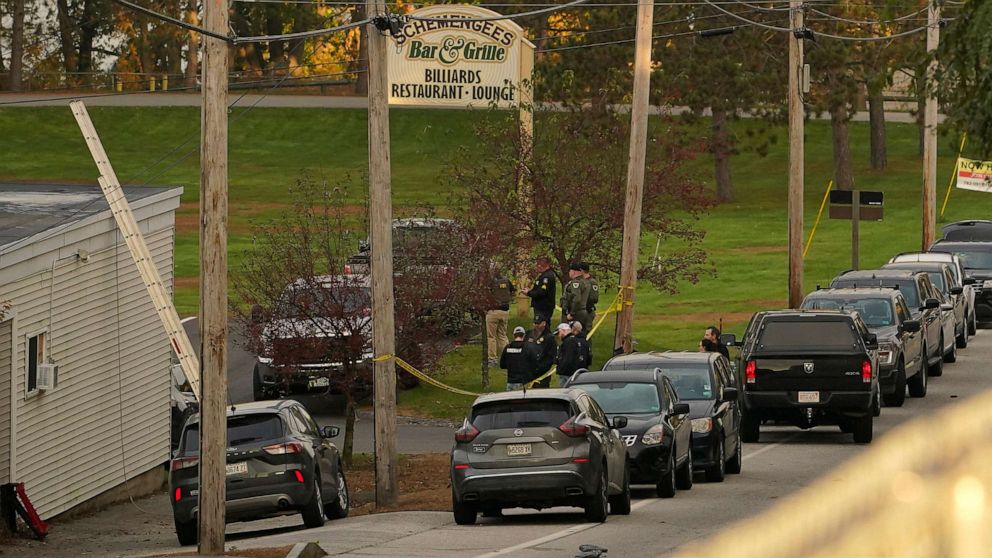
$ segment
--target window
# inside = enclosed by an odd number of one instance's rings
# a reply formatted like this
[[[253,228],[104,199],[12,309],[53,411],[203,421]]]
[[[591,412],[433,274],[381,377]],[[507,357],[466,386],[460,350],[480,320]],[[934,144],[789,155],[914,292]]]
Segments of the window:
[[[677,394],[679,401],[711,399],[715,398],[709,363],[692,364],[680,363],[668,366],[663,371],[665,376],[669,379]]]
[[[38,388],[38,366],[45,363],[46,339],[46,334],[43,332],[27,338],[27,350],[26,359],[27,363],[26,372],[26,393],[31,394],[37,392]]]
[[[534,399],[529,400],[505,401],[480,405],[473,410],[472,424],[481,431],[500,429],[547,426],[552,427],[557,427],[567,421],[572,414],[570,407],[567,401],[553,399],[542,400]]]
[[[319,438],[318,429],[317,425],[305,410],[301,407],[294,407],[290,410],[294,417],[300,424],[301,432],[315,438]]]
[[[605,382],[593,384],[577,384],[576,386],[588,393],[593,399],[607,414],[651,414],[659,412],[661,408],[657,387],[654,383]]]
[[[832,320],[828,321],[790,321],[768,322],[762,327],[759,341],[761,350],[768,351],[778,350],[808,352],[811,345],[821,349],[847,349],[857,347],[858,343],[854,328],[849,322]]]
[[[283,425],[278,415],[270,413],[259,413],[239,416],[227,417],[227,446],[234,447],[247,444],[254,445],[264,442],[284,437]],[[183,452],[199,452],[199,439],[198,424],[193,424],[186,430],[183,442]]]

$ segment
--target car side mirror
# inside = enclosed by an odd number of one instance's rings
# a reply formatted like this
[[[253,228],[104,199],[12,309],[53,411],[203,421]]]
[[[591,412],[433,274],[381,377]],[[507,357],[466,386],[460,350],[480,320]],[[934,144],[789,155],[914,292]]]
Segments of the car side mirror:
[[[673,408],[673,415],[685,415],[689,414],[690,410],[689,404],[685,403],[676,403]]]
[[[728,347],[737,346],[736,336],[733,334],[727,333],[729,334],[720,334],[719,341],[720,345]]]
[[[615,416],[612,421],[614,429],[622,429],[627,427],[628,421],[627,417],[621,416]]]
[[[336,426],[325,426],[320,429],[320,433],[323,438],[333,438],[337,437],[340,433],[340,428]]]
[[[867,350],[878,350],[878,343],[876,334],[870,333],[864,336],[864,340]]]
[[[926,300],[924,305],[921,309],[927,310],[940,309],[940,301],[935,298],[930,298]]]
[[[973,285],[978,283],[977,279],[973,277],[969,276],[965,276],[962,281],[963,285]]]
[[[950,293],[953,295],[959,295],[963,293],[963,287],[959,286],[955,286],[950,288]]]
[[[738,400],[738,392],[737,388],[733,387],[724,387],[722,394],[722,401],[729,402]]]
[[[903,331],[911,333],[915,333],[921,331],[921,322],[918,320],[906,320],[900,326]]]

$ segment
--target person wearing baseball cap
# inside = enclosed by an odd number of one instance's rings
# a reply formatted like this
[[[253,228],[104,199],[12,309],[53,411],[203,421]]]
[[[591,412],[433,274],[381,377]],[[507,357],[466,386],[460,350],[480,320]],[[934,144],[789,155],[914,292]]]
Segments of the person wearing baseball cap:
[[[557,360],[557,368],[556,372],[559,381],[558,385],[561,386],[573,375],[576,370],[587,367],[586,354],[581,345],[579,340],[573,332],[573,326],[566,323],[563,323],[558,326],[558,335],[561,341],[558,349]]]
[[[527,343],[535,348],[538,354],[538,361],[537,368],[535,372],[535,378],[542,376],[548,372],[554,364],[557,351],[557,346],[554,337],[554,333],[549,331],[547,327],[547,320],[543,315],[539,315],[534,318],[534,327],[527,335],[526,339]],[[541,381],[537,386],[545,388],[550,387],[550,375]]]
[[[534,378],[537,369],[539,356],[535,346],[525,341],[526,331],[523,327],[517,326],[513,331],[513,340],[503,350],[500,360],[500,367],[507,370],[507,377],[506,390],[511,391],[520,389]]]

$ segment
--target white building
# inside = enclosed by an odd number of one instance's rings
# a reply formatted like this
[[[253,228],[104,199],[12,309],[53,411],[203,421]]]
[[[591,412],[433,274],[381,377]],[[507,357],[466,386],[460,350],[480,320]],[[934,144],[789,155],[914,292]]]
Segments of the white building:
[[[106,202],[98,187],[0,184],[0,325],[0,483],[24,481],[28,494],[42,518],[52,517],[132,480],[127,489],[135,491],[133,478],[159,475],[170,451],[170,344]],[[163,280],[172,292],[175,213],[182,189],[128,188],[124,190]]]

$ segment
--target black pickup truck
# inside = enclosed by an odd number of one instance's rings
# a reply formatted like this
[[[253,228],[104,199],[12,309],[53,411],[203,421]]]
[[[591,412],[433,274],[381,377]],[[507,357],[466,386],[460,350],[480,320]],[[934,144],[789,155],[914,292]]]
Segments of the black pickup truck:
[[[871,443],[874,417],[879,405],[877,341],[857,312],[820,310],[812,311],[783,310],[759,312],[753,316],[742,340],[738,343],[731,338],[723,341],[741,347],[738,368],[744,373],[744,414],[742,422],[742,436],[745,442],[758,442],[760,426],[764,421],[788,422],[804,429],[826,424],[839,425],[842,431],[852,433],[856,443]]]

